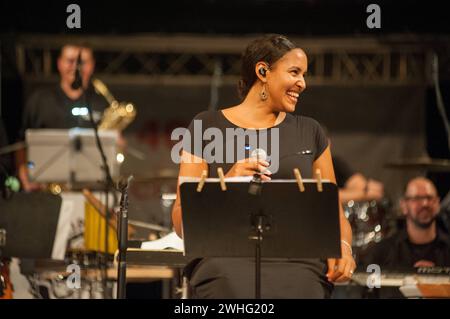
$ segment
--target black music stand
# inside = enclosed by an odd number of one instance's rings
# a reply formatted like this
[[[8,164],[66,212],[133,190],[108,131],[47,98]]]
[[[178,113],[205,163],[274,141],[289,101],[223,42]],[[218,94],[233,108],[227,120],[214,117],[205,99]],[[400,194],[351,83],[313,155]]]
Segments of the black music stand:
[[[185,256],[190,257],[255,257],[255,298],[260,299],[260,268],[261,258],[293,259],[306,258],[339,258],[341,253],[337,185],[322,181],[322,191],[318,192],[317,183],[313,180],[304,180],[304,191],[300,192],[297,180],[281,180],[263,183],[260,197],[249,194],[249,182],[226,182],[227,191],[222,191],[218,182],[212,182],[207,180],[201,192],[197,192],[198,182],[185,182],[180,185],[181,203],[183,211],[183,235],[185,247]]]
[[[0,248],[3,257],[12,257],[36,259],[51,259],[62,200],[60,196],[44,193],[16,193],[11,199],[5,200],[0,197],[0,228],[5,235],[5,239],[4,246]]]

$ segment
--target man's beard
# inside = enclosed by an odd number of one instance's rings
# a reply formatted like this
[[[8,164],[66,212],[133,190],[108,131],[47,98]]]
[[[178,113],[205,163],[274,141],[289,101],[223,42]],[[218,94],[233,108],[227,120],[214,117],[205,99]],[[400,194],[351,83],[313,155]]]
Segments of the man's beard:
[[[429,221],[425,222],[421,222],[418,218],[414,218],[410,217],[410,218],[414,224],[416,226],[421,229],[427,229],[431,227],[436,219],[437,215],[434,215]]]

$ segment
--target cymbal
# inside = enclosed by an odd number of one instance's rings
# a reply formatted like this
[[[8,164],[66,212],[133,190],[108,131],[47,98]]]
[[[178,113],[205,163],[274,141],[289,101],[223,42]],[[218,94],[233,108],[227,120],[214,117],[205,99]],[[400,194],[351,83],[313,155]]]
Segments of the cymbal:
[[[393,169],[412,170],[424,170],[438,172],[450,172],[450,160],[446,159],[433,159],[425,157],[415,158],[399,160],[385,164],[385,167]]]

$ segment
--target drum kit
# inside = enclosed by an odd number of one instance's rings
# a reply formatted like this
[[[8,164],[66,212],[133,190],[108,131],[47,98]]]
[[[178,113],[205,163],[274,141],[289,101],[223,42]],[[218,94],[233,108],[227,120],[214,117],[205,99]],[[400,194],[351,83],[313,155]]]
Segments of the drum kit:
[[[373,242],[379,242],[387,233],[389,226],[387,223],[387,212],[389,208],[386,201],[382,202],[378,202],[374,200],[358,202],[351,200],[344,205],[344,212],[351,225],[353,233],[353,244],[354,248],[363,248]]]

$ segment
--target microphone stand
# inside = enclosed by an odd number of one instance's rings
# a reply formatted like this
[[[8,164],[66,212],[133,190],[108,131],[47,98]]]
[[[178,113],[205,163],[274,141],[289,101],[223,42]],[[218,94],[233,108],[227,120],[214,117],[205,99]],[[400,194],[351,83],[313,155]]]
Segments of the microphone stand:
[[[99,137],[97,123],[95,123],[91,106],[87,102],[85,89],[82,82],[81,69],[82,59],[81,55],[82,51],[80,50],[77,60],[75,75],[75,78],[71,86],[74,89],[81,89],[81,94],[80,99],[82,104],[88,109],[89,119],[93,129],[97,148],[98,148],[102,161],[102,165],[105,175],[105,225],[105,249],[101,263],[102,277],[103,295],[105,299],[109,298],[107,283],[108,279],[107,269],[108,265],[108,257],[109,247],[108,243],[109,233],[109,222],[110,218],[109,203],[109,192],[110,188],[114,188],[114,182],[113,182],[105,153]],[[113,190],[113,197],[115,195]]]
[[[447,145],[450,152],[450,124],[448,120],[448,117],[446,113],[444,104],[439,84],[439,65],[437,53],[433,55],[432,68],[432,78],[434,86],[436,98],[436,104],[444,126],[447,137]]]
[[[261,246],[263,238],[264,227],[265,221],[265,216],[260,212],[251,212],[252,226],[256,234],[248,238],[255,241],[255,299],[261,299]],[[261,194],[262,188],[262,179],[260,174],[255,173],[250,183],[248,193],[254,196],[253,199],[256,203],[259,199]],[[258,164],[259,161],[259,153],[256,153],[256,158]]]
[[[102,167],[104,171],[105,175],[104,189],[105,195],[105,250],[103,255],[103,259],[101,263],[102,277],[103,295],[106,300],[109,297],[107,284],[108,278],[107,270],[108,264],[108,257],[109,247],[108,243],[109,233],[109,222],[110,218],[109,203],[109,189],[114,188],[114,184],[103,148],[98,132],[98,128],[93,117],[92,107],[87,103],[85,88],[84,89],[82,85],[78,88],[81,89],[81,95],[80,99],[82,104],[85,105],[88,110],[89,118],[91,124],[94,131],[95,141],[101,157],[102,163]],[[77,76],[74,83],[74,85],[77,80]],[[79,66],[77,66],[78,70],[79,73]],[[73,84],[72,88],[75,88]]]
[[[117,299],[126,299],[126,254],[128,243],[128,188],[133,176],[131,176],[126,180],[119,184],[119,188],[121,192],[120,209],[120,215],[118,219],[119,243],[118,270]]]
[[[105,239],[104,246],[105,248],[103,257],[104,259],[102,263],[101,263],[103,275],[103,283],[104,295],[105,299],[110,296],[107,292],[107,284],[108,278],[107,271],[108,263],[109,245],[108,241],[109,237],[109,222],[110,218],[109,203],[109,191],[112,187],[114,190],[114,184],[107,161],[106,155],[105,155],[101,141],[99,137],[97,124],[95,123],[91,107],[84,101],[83,102],[88,109],[89,118],[93,128],[97,147],[101,156],[102,163],[102,167],[104,171],[105,175],[105,183],[104,187],[105,197]],[[85,92],[83,88],[82,94],[85,101]]]
[[[439,80],[439,62],[438,57],[436,53],[434,53],[432,63],[432,78],[434,86],[435,93],[436,99],[436,105],[442,120],[447,137],[447,143],[448,149],[450,152],[450,124],[448,118],[440,89]],[[449,214],[450,206],[450,189],[441,202],[441,206],[440,215],[445,225],[444,226],[447,232],[449,231],[450,223],[450,218]]]

